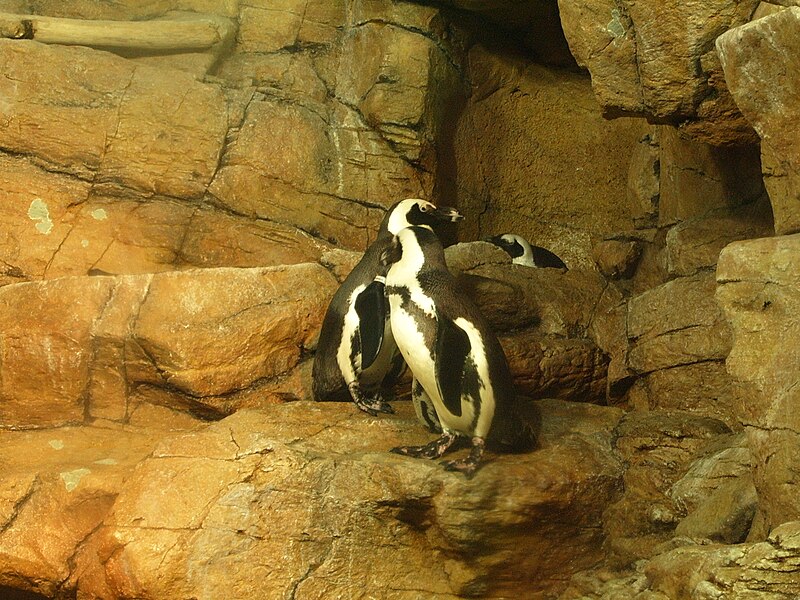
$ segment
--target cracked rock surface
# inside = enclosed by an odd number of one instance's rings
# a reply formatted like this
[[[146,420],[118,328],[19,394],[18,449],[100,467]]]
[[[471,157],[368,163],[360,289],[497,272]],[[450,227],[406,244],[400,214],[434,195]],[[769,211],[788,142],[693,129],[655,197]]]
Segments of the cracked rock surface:
[[[45,593],[76,593],[85,598],[216,598],[232,594],[238,598],[317,598],[329,596],[402,598],[525,597],[559,585],[576,570],[593,565],[600,553],[602,507],[619,493],[621,466],[611,451],[609,433],[622,414],[618,409],[549,401],[536,404],[541,414],[541,448],[526,455],[492,455],[472,481],[445,471],[436,463],[389,454],[390,446],[426,441],[408,403],[398,403],[399,415],[373,420],[349,404],[296,402],[257,410],[245,410],[209,426],[166,420],[158,413],[125,427],[110,424],[5,434],[0,449],[4,463],[23,446],[32,450],[4,474],[0,507],[0,584]],[[54,521],[47,537],[38,536],[31,522]]]

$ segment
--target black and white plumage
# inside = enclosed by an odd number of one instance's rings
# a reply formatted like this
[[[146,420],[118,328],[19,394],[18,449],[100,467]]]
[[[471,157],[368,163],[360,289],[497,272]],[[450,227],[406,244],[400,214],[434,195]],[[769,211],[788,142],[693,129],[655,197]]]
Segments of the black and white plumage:
[[[417,394],[422,408],[429,401],[435,411],[443,435],[426,446],[394,448],[395,453],[438,459],[459,438],[467,437],[473,446],[467,458],[445,463],[446,469],[462,471],[470,477],[477,468],[487,442],[507,449],[520,450],[531,448],[536,440],[532,430],[518,415],[512,378],[506,358],[497,338],[475,304],[458,290],[454,279],[447,268],[441,243],[431,230],[413,227],[400,231],[383,254],[382,262],[387,266],[386,292],[389,299],[391,329],[398,347],[415,378],[414,386],[420,385],[425,394]],[[435,422],[429,426],[435,430]]]
[[[362,258],[338,289],[330,303],[323,321],[312,371],[312,392],[316,400],[345,400],[349,396],[360,409],[373,415],[379,412],[393,412],[386,399],[391,395],[390,386],[402,372],[403,362],[392,337],[388,317],[388,305],[385,298],[384,285],[379,275],[383,270],[380,261],[381,254],[391,243],[395,233],[409,226],[430,227],[438,223],[457,221],[463,217],[451,207],[438,207],[422,199],[406,199],[395,204],[388,211],[379,228],[376,240],[368,247]]]
[[[566,265],[561,258],[551,251],[539,246],[533,246],[524,238],[516,234],[504,234],[488,238],[487,241],[494,244],[506,251],[512,258],[512,263],[531,267],[567,269]]]

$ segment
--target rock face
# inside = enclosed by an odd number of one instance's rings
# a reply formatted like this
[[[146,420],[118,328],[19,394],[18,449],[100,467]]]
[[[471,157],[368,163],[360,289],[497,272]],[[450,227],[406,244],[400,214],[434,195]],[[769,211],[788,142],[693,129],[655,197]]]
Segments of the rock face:
[[[800,142],[793,119],[800,108],[800,82],[784,74],[797,72],[800,49],[800,7],[794,6],[759,19],[721,35],[716,42],[728,84],[739,107],[762,139],[762,160],[766,185],[773,205],[776,233],[782,234],[800,232]]]
[[[341,594],[356,597],[414,598],[423,595],[450,599],[478,595],[489,598],[539,594],[576,570],[594,564],[600,556],[602,506],[618,495],[621,467],[610,451],[610,432],[621,413],[614,409],[549,401],[541,404],[541,448],[525,456],[494,456],[471,481],[444,471],[437,463],[388,454],[389,446],[426,439],[406,402],[401,416],[374,420],[348,405],[293,403],[262,410],[242,411],[215,424],[161,438],[136,428],[83,427],[44,432],[23,432],[6,435],[0,451],[8,458],[22,445],[38,449],[3,475],[0,583],[49,595],[56,591],[101,598],[217,597],[234,593],[237,598],[283,597],[312,598]],[[40,519],[62,519],[63,534],[43,540],[28,523]]]
[[[562,257],[570,268],[592,268],[591,249],[593,243],[612,232],[632,228],[625,199],[628,169],[627,158],[642,132],[642,122],[627,119],[604,122],[598,119],[599,107],[584,76],[563,71],[547,70],[540,66],[500,55],[476,46],[469,54],[470,76],[474,82],[471,97],[459,120],[453,142],[458,203],[467,217],[460,229],[461,239],[473,239],[506,233],[518,233],[534,244],[546,247]],[[555,133],[578,127],[584,132],[578,139]]]
[[[800,236],[793,235],[740,242],[728,246],[721,255],[717,276],[720,286],[716,295],[733,328],[734,344],[726,365],[730,373],[743,384],[748,397],[741,418],[745,425],[754,459],[755,482],[759,497],[759,533],[763,535],[781,523],[797,519],[800,503],[793,490],[794,480],[792,469],[800,448],[800,430],[793,407],[797,401],[796,376],[800,355],[797,345],[787,341],[796,339],[796,320],[791,317],[800,302],[800,273],[792,257],[800,246]]]
[[[82,422],[88,418],[101,418],[124,422],[142,401],[209,414],[226,414],[236,406],[265,402],[279,393],[298,395],[308,390],[294,380],[302,369],[306,351],[314,346],[324,311],[336,285],[332,276],[318,264],[254,269],[218,269],[123,277],[78,277],[0,287],[0,383],[0,425],[15,428],[40,427]]]
[[[738,144],[755,141],[752,130],[739,112],[728,91],[719,61],[713,49],[714,41],[720,33],[748,22],[759,0],[740,2],[717,0],[699,5],[680,2],[588,0],[558,0],[563,28],[573,54],[579,63],[591,72],[593,88],[601,104],[611,114],[639,114],[657,122],[667,122],[679,126],[685,134],[699,141],[715,145]]]

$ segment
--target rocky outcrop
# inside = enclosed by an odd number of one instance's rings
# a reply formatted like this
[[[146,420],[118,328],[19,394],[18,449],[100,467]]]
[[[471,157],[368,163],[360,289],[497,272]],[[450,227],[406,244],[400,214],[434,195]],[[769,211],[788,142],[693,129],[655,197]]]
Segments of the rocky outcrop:
[[[306,354],[315,344],[324,311],[336,285],[334,278],[321,266],[308,264],[285,267],[242,269],[216,269],[121,277],[74,277],[0,287],[0,383],[0,426],[15,428],[54,426],[97,418],[125,422],[140,403],[147,402],[207,415],[224,415],[241,406],[280,400],[285,397],[307,397],[309,386],[304,369]]]
[[[540,449],[526,455],[492,456],[472,481],[443,470],[437,463],[387,453],[390,446],[425,440],[408,403],[398,403],[401,416],[372,419],[348,404],[291,403],[262,410],[242,411],[215,424],[169,434],[149,428],[87,427],[8,434],[0,448],[5,461],[22,447],[36,448],[2,474],[4,495],[0,504],[0,584],[51,595],[55,592],[106,598],[218,597],[235,591],[237,598],[283,597],[316,598],[333,594],[411,598],[420,594],[442,598],[527,596],[551,592],[576,570],[593,565],[600,558],[602,507],[619,494],[621,465],[610,451],[610,432],[621,413],[614,409],[549,401],[541,404]],[[60,523],[47,538],[36,534],[43,523]]]
[[[730,245],[721,254],[717,275],[719,286],[717,298],[732,326],[735,342],[725,365],[732,376],[741,383],[747,396],[740,418],[745,425],[754,461],[755,480],[759,498],[759,525],[755,539],[761,539],[773,528],[785,522],[797,519],[800,514],[800,503],[794,490],[794,468],[800,448],[800,429],[794,408],[798,398],[796,373],[800,364],[800,352],[797,345],[797,321],[791,317],[797,311],[800,300],[800,271],[793,257],[800,247],[800,236],[793,235],[739,242]]]
[[[755,142],[755,135],[737,108],[727,89],[721,67],[713,45],[720,33],[748,22],[759,2],[755,0],[740,2],[717,0],[699,5],[676,2],[665,3],[652,0],[645,2],[598,0],[559,0],[559,6],[563,28],[573,54],[579,63],[591,72],[593,89],[600,103],[610,115],[637,114],[656,122],[666,122],[680,127],[684,135],[714,146]]]
[[[592,244],[612,232],[632,228],[625,200],[628,170],[628,157],[643,129],[641,121],[624,119],[607,122],[599,120],[599,107],[584,76],[566,71],[554,71],[477,46],[468,53],[472,94],[458,121],[452,148],[457,178],[454,183],[459,205],[467,216],[460,229],[461,239],[475,239],[503,233],[516,233],[560,255],[570,268],[593,267],[590,255]],[[562,133],[574,129],[583,131],[579,137],[566,136]]]
[[[724,69],[726,80],[739,107],[761,137],[762,162],[765,182],[773,205],[776,233],[782,234],[800,232],[800,209],[797,204],[800,197],[800,142],[796,133],[795,118],[800,108],[800,84],[795,77],[786,76],[800,69],[800,7],[794,6],[756,20],[719,36],[716,46]]]

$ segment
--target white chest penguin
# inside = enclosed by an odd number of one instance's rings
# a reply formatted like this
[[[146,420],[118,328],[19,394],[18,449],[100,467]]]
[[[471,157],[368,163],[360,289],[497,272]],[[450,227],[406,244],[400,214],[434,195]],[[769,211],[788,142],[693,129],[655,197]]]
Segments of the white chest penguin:
[[[408,226],[432,227],[437,223],[458,221],[463,217],[452,207],[438,207],[422,199],[406,199],[395,204],[389,209],[380,226],[376,240],[368,247],[364,255],[333,296],[323,321],[312,370],[312,392],[316,400],[345,400],[349,396],[359,409],[374,415],[380,412],[393,412],[387,400],[391,395],[391,386],[402,371],[403,361],[395,346],[388,319],[388,306],[385,298],[383,281],[378,276],[384,270],[380,263],[381,253],[391,244],[394,234]]]
[[[507,252],[512,258],[512,263],[531,267],[567,269],[567,267],[563,260],[551,251],[539,246],[533,246],[524,238],[516,234],[504,234],[488,238],[486,241],[494,244]]]
[[[421,386],[434,409],[442,431],[441,437],[427,445],[395,448],[393,452],[411,456],[437,458],[443,455],[459,437],[470,439],[472,450],[467,458],[445,463],[445,469],[461,471],[470,476],[475,472],[487,443],[515,450],[532,448],[535,441],[532,429],[517,415],[515,393],[507,361],[497,338],[475,304],[458,290],[454,279],[447,268],[442,247],[436,235],[428,229],[412,227],[400,231],[382,257],[383,264],[387,266],[386,293],[389,299],[391,329],[398,347],[415,378],[415,385]]]

